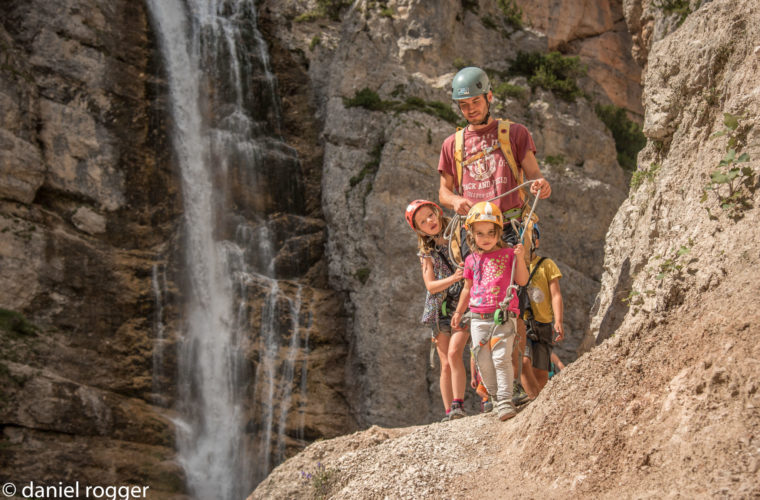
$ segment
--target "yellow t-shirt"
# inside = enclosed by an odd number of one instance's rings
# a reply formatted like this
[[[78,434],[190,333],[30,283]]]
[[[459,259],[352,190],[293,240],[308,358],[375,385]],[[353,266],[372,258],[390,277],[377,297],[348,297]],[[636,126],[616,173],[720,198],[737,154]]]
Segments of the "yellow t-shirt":
[[[528,289],[534,320],[544,323],[551,323],[553,320],[553,314],[549,284],[553,279],[557,279],[563,277],[555,262],[546,257],[535,272],[528,286]],[[529,272],[532,272],[540,257],[536,256],[531,262]]]

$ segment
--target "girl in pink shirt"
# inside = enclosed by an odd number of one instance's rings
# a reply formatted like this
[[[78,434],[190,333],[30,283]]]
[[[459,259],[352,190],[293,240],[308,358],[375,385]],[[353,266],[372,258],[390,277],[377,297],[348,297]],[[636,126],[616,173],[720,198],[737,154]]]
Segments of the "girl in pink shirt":
[[[465,282],[456,311],[452,318],[452,326],[457,327],[462,319],[462,315],[469,305],[471,312],[470,332],[478,366],[485,387],[494,399],[500,420],[506,420],[517,414],[512,399],[513,370],[511,353],[516,331],[516,317],[519,311],[516,290],[510,290],[513,264],[516,284],[526,285],[529,275],[525,262],[523,244],[517,244],[512,248],[504,247],[501,238],[503,223],[501,211],[494,203],[480,201],[469,210],[465,225],[468,231],[468,245],[475,250],[466,257],[464,273]],[[507,297],[507,293],[511,295],[506,311],[502,311],[503,322],[494,322],[495,314]],[[493,337],[498,339],[495,343],[490,342]]]

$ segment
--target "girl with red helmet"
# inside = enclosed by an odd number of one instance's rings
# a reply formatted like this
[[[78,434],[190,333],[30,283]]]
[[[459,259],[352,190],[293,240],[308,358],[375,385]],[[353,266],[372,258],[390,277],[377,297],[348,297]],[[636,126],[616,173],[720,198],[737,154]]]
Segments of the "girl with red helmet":
[[[463,402],[466,385],[466,372],[463,360],[463,351],[470,335],[465,326],[451,327],[451,315],[457,304],[462,285],[463,273],[449,253],[449,249],[443,234],[449,222],[438,205],[428,200],[415,200],[408,205],[405,215],[406,221],[418,236],[418,255],[421,265],[423,278],[427,291],[422,323],[432,328],[432,338],[441,364],[440,383],[441,396],[447,413],[444,420],[455,419],[465,416]]]

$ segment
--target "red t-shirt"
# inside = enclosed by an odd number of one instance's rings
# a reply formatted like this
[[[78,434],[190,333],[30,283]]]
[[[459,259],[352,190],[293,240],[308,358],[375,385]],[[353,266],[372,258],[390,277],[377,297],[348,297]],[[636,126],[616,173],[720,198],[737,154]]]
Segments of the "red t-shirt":
[[[473,204],[481,201],[485,201],[516,187],[517,182],[499,145],[498,136],[498,121],[494,120],[492,124],[481,130],[475,132],[466,127],[464,135],[464,143],[463,160],[489,147],[494,148],[489,154],[463,167],[463,196]],[[520,169],[527,151],[536,152],[535,144],[527,128],[520,124],[512,123],[509,132],[510,142],[513,155]],[[455,133],[443,140],[438,169],[439,173],[447,173],[454,178],[455,188],[457,183],[456,164],[454,159],[455,141]],[[521,206],[519,192],[495,200],[502,212]]]

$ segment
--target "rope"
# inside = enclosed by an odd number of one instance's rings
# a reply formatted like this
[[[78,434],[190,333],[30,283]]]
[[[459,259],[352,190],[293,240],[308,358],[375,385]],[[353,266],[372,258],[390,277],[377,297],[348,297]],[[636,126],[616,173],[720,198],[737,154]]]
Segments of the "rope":
[[[512,299],[517,296],[517,292],[518,286],[514,284],[514,274],[516,262],[516,259],[513,259],[509,286],[503,302],[498,305],[502,309],[506,309],[506,307]],[[514,219],[511,222],[516,234],[519,234],[519,243],[524,245],[524,235],[527,228],[527,223],[523,225],[522,230],[518,233]],[[528,216],[526,220],[530,221],[533,214],[540,195],[540,188],[536,195]]]

